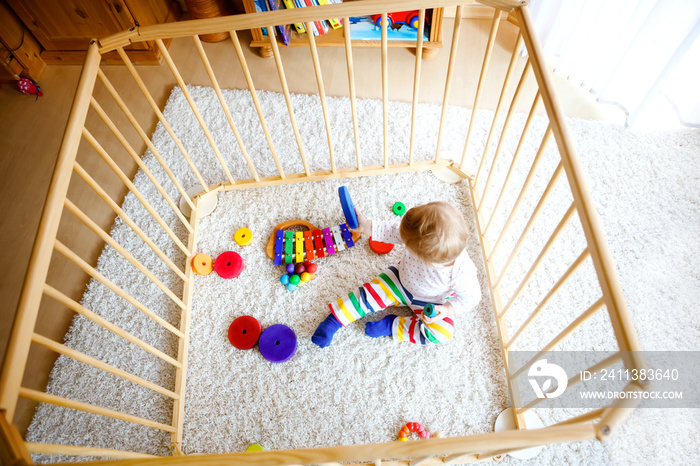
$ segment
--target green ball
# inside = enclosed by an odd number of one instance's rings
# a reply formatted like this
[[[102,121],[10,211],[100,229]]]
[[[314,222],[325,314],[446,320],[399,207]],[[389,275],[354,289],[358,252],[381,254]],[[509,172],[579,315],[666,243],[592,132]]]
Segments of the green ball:
[[[396,215],[401,216],[405,214],[406,210],[405,204],[401,202],[396,202],[393,206],[393,213]]]
[[[291,276],[289,280],[291,284],[296,285],[298,285],[301,280],[299,275],[295,274]]]

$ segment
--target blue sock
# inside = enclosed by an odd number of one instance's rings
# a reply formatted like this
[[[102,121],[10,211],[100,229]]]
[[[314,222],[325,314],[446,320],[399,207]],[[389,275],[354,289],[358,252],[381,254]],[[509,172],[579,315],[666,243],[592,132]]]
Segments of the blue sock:
[[[397,316],[391,314],[386,316],[382,319],[378,321],[374,322],[367,322],[365,328],[365,333],[369,336],[375,338],[387,336],[392,336],[392,328],[394,320]]]
[[[312,342],[322,348],[328,347],[331,343],[334,335],[342,326],[342,325],[331,312],[319,325],[311,338]]]

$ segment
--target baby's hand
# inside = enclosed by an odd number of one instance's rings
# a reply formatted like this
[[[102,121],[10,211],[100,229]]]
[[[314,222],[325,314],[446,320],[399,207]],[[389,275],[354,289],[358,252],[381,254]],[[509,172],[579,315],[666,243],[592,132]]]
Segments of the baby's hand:
[[[361,237],[364,234],[371,237],[372,229],[372,221],[368,219],[358,211],[355,208],[355,212],[357,216],[359,225],[358,228],[350,230],[353,236],[353,239]]]
[[[439,321],[447,317],[454,318],[455,315],[453,306],[449,302],[442,305],[436,305],[434,306],[437,313],[435,316],[431,317],[426,316],[425,314],[421,314],[421,318],[425,324],[430,324]]]

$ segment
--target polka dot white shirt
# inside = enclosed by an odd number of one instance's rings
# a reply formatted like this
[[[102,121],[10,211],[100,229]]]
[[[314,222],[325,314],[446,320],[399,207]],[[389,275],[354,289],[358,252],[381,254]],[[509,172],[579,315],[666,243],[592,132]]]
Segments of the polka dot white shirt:
[[[402,285],[418,300],[437,303],[444,303],[447,297],[458,315],[475,307],[481,299],[481,290],[475,266],[465,249],[450,266],[434,265],[421,260],[405,248],[403,256],[397,267],[399,272]],[[392,222],[372,221],[372,240],[395,244],[403,244],[399,231],[400,222]]]

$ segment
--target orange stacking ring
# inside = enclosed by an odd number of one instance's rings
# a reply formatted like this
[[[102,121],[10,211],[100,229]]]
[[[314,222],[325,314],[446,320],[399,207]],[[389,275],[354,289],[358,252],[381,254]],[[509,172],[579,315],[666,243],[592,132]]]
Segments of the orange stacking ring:
[[[194,256],[192,260],[192,265],[193,269],[196,274],[204,276],[210,274],[213,270],[213,262],[210,256],[204,253],[199,253]]]
[[[416,432],[421,439],[429,438],[430,435],[424,428],[421,424],[412,422],[410,422],[403,426],[399,433],[399,441],[407,441],[408,437],[411,432]]]

